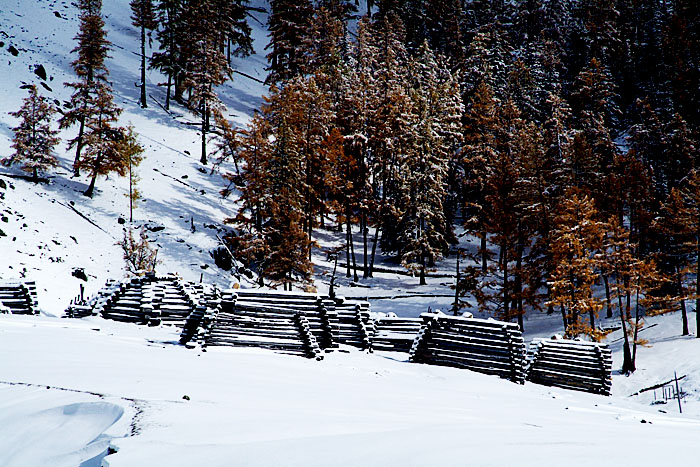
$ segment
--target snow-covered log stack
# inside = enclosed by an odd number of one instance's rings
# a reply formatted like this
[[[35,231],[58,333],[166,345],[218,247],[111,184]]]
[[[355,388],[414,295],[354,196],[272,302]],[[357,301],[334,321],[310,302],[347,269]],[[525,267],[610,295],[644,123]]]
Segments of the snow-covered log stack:
[[[225,291],[216,310],[208,318],[205,314],[201,320],[204,331],[202,347],[221,346],[258,347],[320,360],[323,358],[320,347],[305,310],[279,306],[269,303],[241,300],[237,294]]]
[[[373,339],[373,349],[378,350],[408,352],[410,351],[414,341],[420,330],[424,322],[421,318],[404,318],[393,316],[387,316],[375,320],[375,325]]]
[[[108,281],[104,288],[99,291],[97,296],[87,301],[80,303],[72,303],[65,312],[68,317],[82,317],[88,314],[87,307],[92,306],[92,314],[99,314],[106,319],[150,325],[167,324],[183,325],[188,317],[195,309],[200,298],[211,298],[212,292],[206,293],[203,286],[184,283],[176,276],[171,275],[159,277],[154,275],[148,275],[144,277],[138,277],[122,283]]]
[[[342,297],[337,297],[335,307],[338,317],[338,342],[366,349],[371,349],[373,344],[372,341],[374,330],[374,321],[370,315],[370,306],[368,301],[357,301],[347,300]]]
[[[607,344],[562,339],[537,340],[530,344],[533,349],[531,361],[527,371],[527,379],[534,383],[606,395],[610,395],[612,383],[611,373],[612,367],[612,360],[611,351]]]
[[[0,284],[0,307],[7,309],[13,314],[39,314],[36,287],[35,281],[2,281]]]
[[[309,323],[310,329],[321,349],[337,348],[338,342],[339,322],[335,302],[327,297],[312,293],[294,292],[265,291],[245,289],[236,289],[225,292],[236,296],[235,303],[237,310],[245,310],[254,311],[258,310],[279,312],[294,316],[296,312],[300,311],[304,313]],[[224,308],[227,306],[224,299]]]
[[[482,373],[495,375],[523,384],[525,377],[524,369],[525,363],[525,346],[520,330],[516,324],[490,320],[448,316],[440,314],[436,314],[424,324],[413,343],[410,354],[411,362],[459,367]]]

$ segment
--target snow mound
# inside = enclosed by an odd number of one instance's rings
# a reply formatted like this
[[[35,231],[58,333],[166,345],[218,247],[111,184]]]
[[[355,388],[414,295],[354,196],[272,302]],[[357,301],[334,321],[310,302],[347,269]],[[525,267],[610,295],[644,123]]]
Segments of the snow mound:
[[[37,410],[36,400],[15,399],[10,406],[3,406],[0,417],[0,450],[3,454],[3,465],[7,467],[46,466],[63,467],[74,467],[78,465],[93,465],[86,463],[107,453],[111,437],[102,434],[121,418],[124,412],[123,407],[107,402],[78,402]]]

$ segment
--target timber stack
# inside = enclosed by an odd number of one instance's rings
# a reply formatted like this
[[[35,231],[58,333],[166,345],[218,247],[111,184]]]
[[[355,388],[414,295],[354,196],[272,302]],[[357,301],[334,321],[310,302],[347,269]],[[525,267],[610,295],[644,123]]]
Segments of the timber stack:
[[[611,395],[612,377],[612,354],[608,345],[594,342],[579,341],[564,339],[544,339],[533,341],[530,345],[532,356],[527,371],[527,379],[533,383],[605,395]]]
[[[373,346],[374,322],[370,315],[370,304],[366,301],[356,301],[348,300],[342,297],[336,297],[335,308],[338,318],[338,331],[337,340],[341,343],[361,348],[367,350],[372,350]]]
[[[498,376],[524,385],[525,375],[525,345],[520,330],[516,324],[491,320],[448,316],[441,314],[435,314],[426,318],[426,322],[421,328],[413,343],[410,353],[410,362],[449,366],[468,369],[476,372]]]
[[[391,316],[382,317],[375,320],[373,340],[373,346],[375,350],[406,352],[410,352],[414,341],[425,321],[420,318],[401,318],[391,313]]]
[[[329,317],[322,299],[313,298],[310,294],[301,295],[296,294],[251,292],[236,290],[228,290],[223,292],[221,300],[211,313],[204,313],[200,320],[202,348],[214,346],[255,347],[273,350],[283,353],[303,356],[319,360],[323,359],[321,341],[329,348],[333,343],[330,327],[326,321]],[[181,342],[186,341],[188,336],[181,336]],[[191,337],[196,334],[190,331]],[[190,329],[195,326],[192,322]]]
[[[2,281],[0,284],[0,310],[6,310],[13,314],[25,314],[34,315],[39,314],[36,284],[34,281]]]

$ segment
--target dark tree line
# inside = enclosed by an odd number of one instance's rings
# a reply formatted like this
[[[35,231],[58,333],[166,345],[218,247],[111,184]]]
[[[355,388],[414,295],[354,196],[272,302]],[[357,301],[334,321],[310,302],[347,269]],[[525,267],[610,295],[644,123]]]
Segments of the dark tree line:
[[[697,3],[689,0],[546,0],[447,2],[388,0],[373,2],[372,12],[348,33],[348,20],[356,11],[353,3],[340,0],[292,2],[271,1],[269,58],[271,97],[249,128],[236,137],[241,172],[235,176],[246,200],[234,221],[246,233],[235,240],[263,277],[285,282],[310,279],[310,265],[275,275],[271,252],[290,248],[269,234],[279,187],[287,183],[297,191],[297,216],[298,240],[298,262],[308,257],[312,230],[329,222],[328,213],[346,233],[348,276],[358,270],[370,278],[377,245],[422,277],[456,242],[454,228],[459,225],[482,242],[462,276],[461,292],[504,319],[521,319],[526,310],[560,311],[567,334],[601,336],[596,322],[599,310],[611,317],[615,308],[633,337],[641,323],[638,305],[647,313],[681,309],[686,317],[686,301],[699,296],[691,281],[697,277],[698,251],[693,245],[700,237],[690,223],[696,204],[697,143],[700,124],[700,18]],[[282,172],[267,154],[274,153],[287,164],[296,159],[298,171]],[[359,226],[363,245],[353,245],[352,225]],[[599,300],[591,291],[596,284],[605,289],[605,297]],[[357,265],[354,255],[361,248],[365,264]]]

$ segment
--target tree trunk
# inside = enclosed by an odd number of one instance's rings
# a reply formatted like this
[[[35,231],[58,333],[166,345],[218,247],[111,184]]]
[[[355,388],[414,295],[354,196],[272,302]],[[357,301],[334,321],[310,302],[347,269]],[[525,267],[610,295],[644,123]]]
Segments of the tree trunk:
[[[680,298],[679,302],[681,307],[682,315],[682,335],[689,335],[689,330],[687,312],[686,305],[684,297],[680,271],[677,267],[676,276],[676,284],[677,292]]]
[[[619,315],[621,322],[621,326],[623,334],[624,343],[623,344],[623,360],[622,371],[628,374],[635,371],[635,365],[632,358],[627,330],[625,315],[625,311],[623,309],[622,296],[619,291],[619,283],[617,293],[619,309]]]
[[[85,120],[84,116],[80,118],[80,126],[78,136],[76,142],[76,154],[73,165],[74,174],[75,178],[80,176],[80,171],[78,165],[80,161],[80,157],[83,144],[83,139],[85,124]]]
[[[604,282],[606,298],[606,318],[612,318],[611,296],[610,293],[609,281],[608,274],[600,272]]]
[[[508,255],[507,246],[504,241],[501,245],[500,258],[501,267],[503,272],[503,291],[502,289],[503,297],[503,316],[505,320],[510,320],[510,310],[509,306],[510,302],[508,276]]]
[[[350,216],[348,216],[346,220],[349,240],[350,242],[350,248],[352,260],[353,278],[353,282],[358,282],[359,278],[357,273],[357,269],[356,258],[354,250],[354,242],[351,229]]]
[[[96,180],[97,175],[97,171],[95,171],[92,176],[90,184],[88,188],[84,193],[85,196],[92,198],[93,196]]]
[[[168,73],[167,78],[166,98],[165,102],[165,106],[164,106],[166,110],[169,110],[171,93],[172,81],[172,73]]]
[[[207,107],[205,102],[202,109],[202,126],[201,130],[202,134],[201,145],[201,154],[200,163],[206,166],[207,162],[206,135],[207,129]]]
[[[146,89],[146,58],[145,41],[146,37],[145,28],[145,24],[142,24],[141,29],[141,81],[140,100],[140,104],[142,108],[147,108]]]
[[[482,258],[482,273],[487,273],[487,262],[488,258],[487,245],[487,238],[486,231],[484,228],[481,233],[481,240],[480,251]]]
[[[363,278],[366,279],[369,273],[368,266],[368,237],[367,216],[363,208],[362,217],[363,244],[363,254],[364,252],[363,261]]]
[[[696,338],[700,338],[700,234],[698,234],[696,242],[696,298],[695,303],[696,325]]]
[[[351,268],[350,253],[351,233],[349,215],[346,215],[347,219],[346,220],[346,249],[345,247],[346,253],[346,277],[351,277]],[[349,204],[346,204],[346,212],[349,212]],[[347,200],[346,203],[350,203]]]
[[[516,262],[515,290],[517,302],[517,312],[518,322],[521,332],[524,332],[523,290],[522,270],[522,260],[524,249],[524,234],[522,226],[519,223],[518,228],[518,241],[516,255],[517,255]]]
[[[375,260],[376,250],[380,227],[378,223],[375,228],[375,232],[373,240],[372,250],[370,260],[368,271],[368,277],[371,278],[373,277],[373,268]]]

